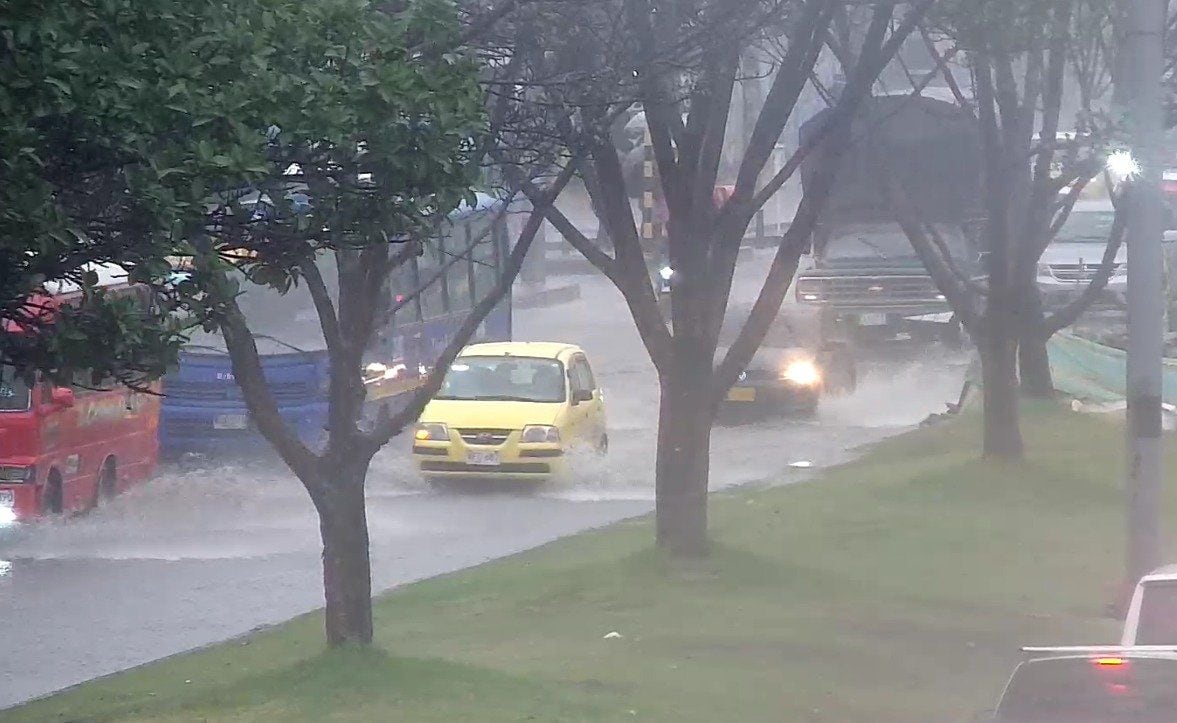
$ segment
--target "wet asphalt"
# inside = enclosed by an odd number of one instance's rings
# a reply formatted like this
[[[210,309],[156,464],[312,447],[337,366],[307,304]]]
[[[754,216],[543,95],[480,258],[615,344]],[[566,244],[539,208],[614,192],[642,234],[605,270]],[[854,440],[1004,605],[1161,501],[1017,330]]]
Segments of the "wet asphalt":
[[[202,462],[162,468],[156,480],[118,498],[85,517],[40,523],[0,532],[0,709],[96,677],[221,640],[321,607],[318,529],[313,509],[297,481],[275,461]],[[619,294],[599,278],[579,277],[583,297],[575,304],[516,313],[516,339],[570,341],[586,348],[607,397],[611,449],[607,459],[584,466],[570,483],[532,491],[437,492],[417,480],[407,463],[406,440],[397,440],[376,459],[368,481],[374,589],[382,590],[478,564],[652,510],[657,382]],[[814,420],[773,420],[716,430],[713,439],[712,480],[715,490],[748,484],[783,484],[803,479],[813,472],[789,466],[802,461],[818,468],[851,459],[862,446],[909,428],[957,397],[964,372],[964,360],[932,351],[863,365],[857,393],[825,402]],[[737,290],[749,295],[753,278],[746,278]]]

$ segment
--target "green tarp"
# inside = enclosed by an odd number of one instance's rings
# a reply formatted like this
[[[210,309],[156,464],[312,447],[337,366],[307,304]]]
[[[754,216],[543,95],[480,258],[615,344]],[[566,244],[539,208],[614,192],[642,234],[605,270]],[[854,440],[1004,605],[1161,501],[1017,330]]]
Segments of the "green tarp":
[[[1126,354],[1121,350],[1103,345],[1066,333],[1058,333],[1048,342],[1048,351],[1056,389],[1078,399],[1097,402],[1112,402],[1124,399],[1126,392]],[[1170,404],[1177,404],[1177,359],[1165,359],[1163,374],[1163,400]]]

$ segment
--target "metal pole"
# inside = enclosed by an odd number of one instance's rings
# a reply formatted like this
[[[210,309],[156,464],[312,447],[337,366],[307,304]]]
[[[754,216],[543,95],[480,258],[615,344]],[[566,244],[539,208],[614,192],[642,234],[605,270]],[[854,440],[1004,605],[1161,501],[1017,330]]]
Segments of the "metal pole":
[[[1133,583],[1160,564],[1161,537],[1160,512],[1162,481],[1161,407],[1164,306],[1162,268],[1163,202],[1160,191],[1161,171],[1163,36],[1167,18],[1167,0],[1121,0],[1125,24],[1121,50],[1125,57],[1120,79],[1128,92],[1121,95],[1126,104],[1133,153],[1141,170],[1128,189],[1128,332],[1127,395],[1128,399],[1127,562],[1128,583]]]

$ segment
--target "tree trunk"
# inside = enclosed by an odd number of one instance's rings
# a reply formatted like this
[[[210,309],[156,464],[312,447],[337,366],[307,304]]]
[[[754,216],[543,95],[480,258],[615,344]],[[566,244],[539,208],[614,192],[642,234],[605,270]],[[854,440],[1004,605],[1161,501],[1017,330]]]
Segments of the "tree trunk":
[[[338,477],[327,485],[327,492],[319,506],[321,535],[323,543],[323,570],[325,601],[325,631],[328,644],[333,647],[348,644],[368,645],[373,638],[369,542],[364,491],[367,463],[352,463],[330,467],[339,470]]]
[[[1022,279],[1020,331],[1018,342],[1018,367],[1022,391],[1026,396],[1036,398],[1053,398],[1055,394],[1054,384],[1046,348],[1047,337],[1042,331],[1045,325],[1044,313],[1041,295],[1033,278]]]
[[[673,555],[681,557],[702,557],[708,553],[707,522],[710,440],[712,417],[707,391],[710,374],[693,373],[680,368],[662,379],[656,469],[656,512],[657,546]]]
[[[1046,341],[1040,333],[1028,332],[1023,334],[1018,344],[1018,365],[1022,391],[1024,395],[1035,398],[1052,398],[1056,395],[1046,347]]]
[[[984,408],[983,421],[983,455],[987,458],[1017,460],[1023,458],[1024,448],[1020,427],[1018,407],[1017,348],[1016,337],[1005,329],[990,329],[980,345],[982,367]]]

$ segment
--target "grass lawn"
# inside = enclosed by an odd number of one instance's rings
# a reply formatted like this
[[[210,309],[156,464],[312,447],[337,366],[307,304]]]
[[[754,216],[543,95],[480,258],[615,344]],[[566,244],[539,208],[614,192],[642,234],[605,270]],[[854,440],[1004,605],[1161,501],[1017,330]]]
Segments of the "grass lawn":
[[[705,564],[668,565],[650,550],[652,526],[647,519],[562,541],[502,562],[400,589],[377,602],[378,649],[323,652],[319,617],[306,616],[280,628],[90,684],[3,714],[3,720],[612,721],[966,721],[995,702],[1023,644],[1116,642],[1117,624],[1101,615],[1119,579],[1123,549],[1121,493],[1122,433],[1113,420],[1083,417],[1046,404],[1025,411],[1030,461],[1011,467],[976,462],[977,419],[966,418],[884,443],[860,462],[825,472],[816,483],[718,496],[712,501],[715,554]]]

